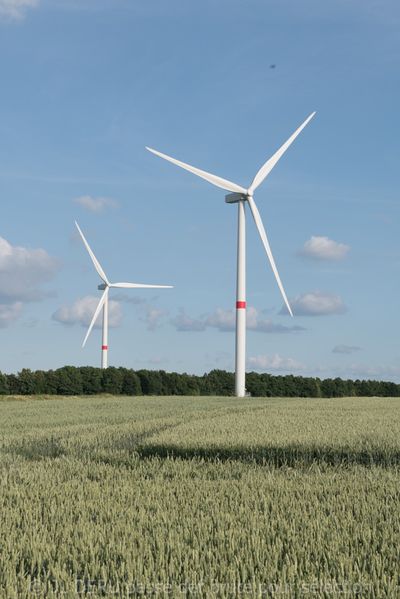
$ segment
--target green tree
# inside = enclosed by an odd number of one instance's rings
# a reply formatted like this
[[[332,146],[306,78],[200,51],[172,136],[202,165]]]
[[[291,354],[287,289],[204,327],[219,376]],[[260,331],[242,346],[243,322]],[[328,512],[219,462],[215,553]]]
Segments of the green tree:
[[[246,388],[249,393],[254,397],[266,397],[268,394],[268,385],[266,380],[259,374],[254,372],[251,372],[246,374]]]
[[[206,382],[205,387],[207,391],[206,395],[228,396],[234,394],[235,384],[235,377],[234,373],[229,372],[222,370],[218,370],[216,369],[211,371],[206,376],[205,374]]]
[[[53,370],[49,370],[44,373],[45,375],[45,393],[47,394],[51,394],[51,395],[60,393],[59,392],[58,381],[58,377],[57,372]]]
[[[108,367],[102,371],[102,391],[105,393],[109,393],[115,395],[120,395],[122,391],[123,385],[123,375],[119,369],[114,367]]]
[[[47,379],[46,372],[41,370],[39,370],[32,373],[33,378],[34,392],[32,393],[39,394],[44,394],[48,393],[47,388]]]
[[[197,396],[200,392],[199,377],[185,373],[179,375],[179,381],[178,379],[177,389],[178,395],[186,395]]]
[[[16,395],[20,394],[20,392],[19,379],[17,375],[13,374],[8,374],[7,376],[6,374],[7,380],[7,385],[9,390],[9,394],[12,395]]]
[[[83,393],[82,379],[80,371],[78,368],[71,366],[65,366],[61,368],[56,370],[55,372],[57,379],[57,393],[61,395],[79,395]]]
[[[320,397],[321,392],[320,385],[320,381],[318,378],[306,377],[296,377],[298,381],[299,388],[299,392],[298,397]]]
[[[30,395],[35,393],[35,388],[33,372],[29,369],[22,369],[18,374],[18,379],[19,393],[23,395]]]
[[[4,374],[0,372],[0,395],[7,395],[9,392],[9,388],[7,375]]]
[[[121,391],[123,395],[133,396],[137,396],[142,395],[142,390],[139,377],[133,370],[121,368],[122,380],[123,378],[122,387],[122,391]]]
[[[102,392],[102,386],[103,382],[102,377],[102,369],[93,367],[88,366],[84,367],[80,367],[79,370],[81,375],[82,385],[82,390],[83,394],[88,395],[92,395],[97,394]]]
[[[142,390],[144,395],[163,395],[163,383],[161,374],[158,371],[140,370],[136,372],[140,380]]]

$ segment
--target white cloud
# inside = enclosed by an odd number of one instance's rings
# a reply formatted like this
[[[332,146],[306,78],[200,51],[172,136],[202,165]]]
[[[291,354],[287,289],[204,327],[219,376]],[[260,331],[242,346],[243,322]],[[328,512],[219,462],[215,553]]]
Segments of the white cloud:
[[[128,294],[122,293],[116,293],[112,295],[114,300],[140,306],[147,303],[146,299],[143,297],[136,296]]]
[[[157,366],[159,367],[170,362],[169,358],[159,356],[155,356],[146,360],[147,363],[152,365],[153,366]]]
[[[36,7],[39,3],[39,0],[0,0],[0,18],[4,18],[16,20],[23,18],[27,9]]]
[[[361,348],[357,346],[353,346],[342,344],[334,347],[332,350],[333,353],[342,354],[351,354],[353,353],[361,350]]]
[[[153,331],[160,326],[162,317],[166,315],[166,311],[161,309],[156,308],[152,306],[147,306],[145,317],[144,319],[146,323],[147,329]]]
[[[247,310],[246,321],[247,319],[247,329],[258,332],[267,333],[291,333],[306,330],[302,327],[297,325],[291,326],[287,326],[279,324],[274,323],[269,319],[265,319],[261,317],[259,312],[256,308],[249,306]]]
[[[259,311],[255,307],[249,306],[246,311],[246,329],[252,331],[266,333],[289,333],[304,330],[303,327],[295,326],[290,326],[290,327],[274,323],[269,319],[262,318]],[[207,317],[205,322],[207,326],[214,327],[221,331],[235,331],[236,315],[234,309],[225,310],[220,308],[218,308],[215,312]]]
[[[178,331],[203,331],[208,327],[215,328],[222,332],[229,332],[235,330],[236,316],[234,309],[227,309],[217,308],[213,313],[204,315],[198,318],[193,318],[188,315],[182,307],[179,313],[171,322]],[[262,318],[259,311],[255,307],[249,306],[247,309],[246,319],[247,329],[258,332],[267,333],[291,333],[304,330],[304,328],[299,326],[286,326],[279,324],[274,324],[271,320]]]
[[[354,363],[347,366],[343,366],[334,368],[335,375],[342,378],[384,380],[388,380],[392,379],[399,380],[400,376],[400,365],[379,365],[371,366],[364,364]]]
[[[235,327],[236,317],[234,309],[227,309],[217,308],[214,313],[211,314],[206,317],[205,322],[206,326],[213,327],[217,328],[220,331],[234,331]]]
[[[101,297],[90,296],[86,296],[77,300],[70,306],[61,306],[52,316],[53,319],[64,324],[69,325],[79,324],[84,327],[88,327],[90,323],[100,298]],[[116,327],[120,325],[122,318],[122,310],[119,302],[110,299],[108,303],[109,313],[109,327]],[[102,313],[101,311],[98,318],[97,318],[95,326],[100,328],[102,320]]]
[[[234,359],[231,353],[225,351],[219,350],[214,351],[205,353],[204,357],[205,361],[206,368],[209,370],[215,369],[216,367],[227,370],[231,370],[234,363]]]
[[[317,291],[301,294],[295,298],[290,300],[290,302],[294,315],[299,316],[317,316],[328,315],[343,314],[347,309],[342,299],[339,295],[335,294]],[[287,309],[284,305],[279,313],[283,314],[287,314]]]
[[[361,365],[353,365],[351,369],[353,375],[361,375],[367,377],[381,379],[387,377],[400,377],[400,367],[397,365],[380,365],[372,367]]]
[[[38,301],[49,295],[41,289],[41,285],[51,280],[54,276],[58,269],[58,262],[42,249],[30,249],[23,247],[11,245],[6,239],[0,237],[0,329],[13,323],[21,314],[23,307],[23,302]]]
[[[57,271],[59,266],[57,260],[53,259],[44,249],[29,249],[24,247],[12,246],[5,238],[0,237],[0,299],[8,303],[15,301],[36,301],[41,299],[47,295],[40,289],[40,285],[51,280]]]
[[[77,204],[89,211],[93,213],[100,213],[104,211],[107,207],[113,208],[118,205],[116,201],[110,198],[102,197],[98,197],[96,198],[88,195],[84,195],[74,199],[73,201]]]
[[[299,254],[306,257],[319,260],[332,260],[332,261],[344,259],[350,249],[348,245],[334,241],[325,236],[312,236],[304,245]]]
[[[266,355],[261,355],[250,357],[248,358],[247,363],[248,368],[252,368],[256,370],[289,371],[297,371],[302,370],[306,367],[302,363],[292,358],[285,358],[276,353],[270,356]]]
[[[22,302],[15,302],[11,304],[0,304],[0,328],[4,328],[8,326],[13,322],[20,316],[22,309]]]
[[[146,298],[123,293],[113,295],[114,300],[131,304],[137,306],[140,314],[140,320],[146,323],[147,330],[153,331],[160,327],[162,324],[163,317],[167,315],[168,311],[156,307],[147,301]],[[159,298],[155,296],[150,301],[155,301]]]
[[[204,331],[206,327],[205,320],[200,318],[196,319],[191,317],[187,314],[183,308],[181,308],[178,314],[171,322],[178,332],[179,331],[183,332],[190,331]]]

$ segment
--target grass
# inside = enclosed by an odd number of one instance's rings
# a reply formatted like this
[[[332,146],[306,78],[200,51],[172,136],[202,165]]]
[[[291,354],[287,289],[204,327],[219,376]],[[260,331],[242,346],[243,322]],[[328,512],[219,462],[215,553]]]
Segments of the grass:
[[[100,597],[393,597],[400,596],[400,400],[391,398],[297,399],[173,398],[45,398],[21,401],[9,397],[0,402],[0,597],[6,599]]]

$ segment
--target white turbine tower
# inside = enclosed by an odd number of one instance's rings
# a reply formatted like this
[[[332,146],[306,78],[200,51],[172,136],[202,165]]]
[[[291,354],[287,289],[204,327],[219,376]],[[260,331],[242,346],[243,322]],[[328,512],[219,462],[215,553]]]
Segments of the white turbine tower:
[[[171,288],[174,286],[162,285],[156,285],[132,283],[126,282],[110,283],[105,273],[90,247],[86,239],[77,222],[75,221],[76,226],[93,263],[96,270],[103,282],[97,289],[104,291],[97,306],[85,337],[82,346],[84,347],[89,336],[102,308],[103,308],[102,335],[101,358],[101,369],[107,368],[108,362],[108,294],[110,288],[135,288]]]
[[[148,147],[145,148],[154,154],[183,168],[206,180],[212,184],[225,190],[233,192],[225,196],[226,203],[238,203],[238,229],[237,252],[237,279],[236,302],[236,346],[235,369],[235,394],[240,397],[245,396],[245,355],[246,333],[246,282],[245,259],[245,205],[247,201],[281,293],[290,315],[293,316],[292,311],[285,292],[273,257],[265,229],[258,210],[253,198],[254,191],[258,188],[288,148],[316,113],[314,111],[280,148],[259,170],[250,185],[247,189],[237,184],[187,164]]]

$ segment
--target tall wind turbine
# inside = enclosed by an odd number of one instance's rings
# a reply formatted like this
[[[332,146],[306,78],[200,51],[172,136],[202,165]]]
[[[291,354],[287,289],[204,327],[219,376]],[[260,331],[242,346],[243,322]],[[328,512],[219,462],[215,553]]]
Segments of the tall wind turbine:
[[[245,258],[245,204],[248,203],[251,212],[284,301],[291,316],[293,315],[277,269],[263,223],[253,197],[254,193],[271,171],[285,152],[315,114],[314,111],[279,149],[259,170],[248,188],[243,187],[237,184],[182,162],[151,148],[146,147],[150,152],[187,170],[220,188],[232,192],[224,197],[227,203],[238,203],[237,271],[236,306],[236,345],[235,368],[235,394],[240,397],[245,396],[245,355],[246,333],[246,281]]]
[[[97,306],[82,345],[83,348],[102,309],[103,309],[102,332],[101,361],[101,369],[107,368],[108,362],[108,294],[110,288],[122,288],[126,289],[137,288],[172,288],[172,286],[143,284],[124,282],[110,283],[105,273],[89,245],[77,222],[75,221],[76,226],[84,244],[90,256],[96,270],[103,282],[102,284],[98,285],[98,289],[104,291]]]

